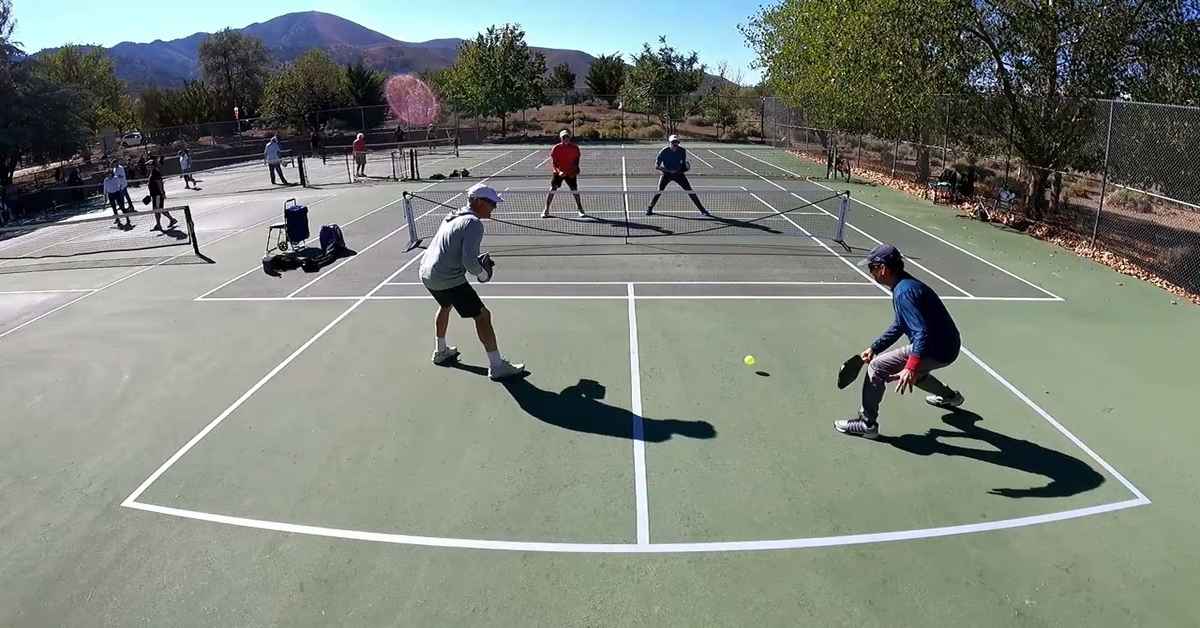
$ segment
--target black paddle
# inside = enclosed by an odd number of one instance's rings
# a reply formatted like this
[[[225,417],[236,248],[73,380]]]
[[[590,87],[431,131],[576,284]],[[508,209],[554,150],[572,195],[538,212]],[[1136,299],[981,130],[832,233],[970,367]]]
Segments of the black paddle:
[[[837,378],[837,389],[844,389],[856,380],[864,363],[861,355],[855,354],[845,361],[839,370]]]

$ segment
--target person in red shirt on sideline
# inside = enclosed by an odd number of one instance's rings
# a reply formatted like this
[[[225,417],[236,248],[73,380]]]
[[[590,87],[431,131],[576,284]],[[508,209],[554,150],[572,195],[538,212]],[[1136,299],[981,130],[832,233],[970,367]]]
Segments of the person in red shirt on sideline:
[[[550,159],[552,163],[553,173],[551,184],[551,191],[547,196],[545,209],[541,218],[551,218],[550,208],[555,194],[565,180],[576,202],[579,217],[586,217],[578,191],[577,177],[579,173],[579,169],[581,154],[580,148],[572,142],[569,131],[565,130],[559,132],[560,142],[551,150]]]
[[[356,167],[355,172],[355,177],[366,177],[365,171],[367,159],[365,137],[363,133],[358,133],[352,145],[352,151]]]

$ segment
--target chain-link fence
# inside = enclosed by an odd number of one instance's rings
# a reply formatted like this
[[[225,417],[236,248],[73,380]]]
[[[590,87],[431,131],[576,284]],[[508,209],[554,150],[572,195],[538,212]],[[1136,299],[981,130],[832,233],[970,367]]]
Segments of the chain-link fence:
[[[1019,157],[1012,123],[995,102],[954,100],[941,102],[928,120],[936,120],[923,134],[934,142],[920,142],[867,128],[854,132],[818,128],[800,109],[788,106],[781,98],[764,99],[764,128],[767,141],[825,163],[832,153],[848,161],[852,168],[872,171],[913,184],[937,200],[938,181],[954,186],[947,198],[975,201],[989,210],[1017,211],[1129,259],[1140,268],[1193,292],[1200,292],[1200,108],[1106,100],[1088,101],[1077,106],[1082,121],[1072,162],[1056,169],[1040,168]],[[994,132],[995,127],[1008,127],[1003,133]]]

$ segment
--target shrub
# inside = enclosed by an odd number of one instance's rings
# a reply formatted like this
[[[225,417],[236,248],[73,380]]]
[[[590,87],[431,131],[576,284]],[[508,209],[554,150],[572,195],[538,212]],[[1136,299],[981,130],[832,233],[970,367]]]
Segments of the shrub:
[[[1075,180],[1067,188],[1067,194],[1068,198],[1076,198],[1085,199],[1090,198],[1092,191],[1090,184],[1085,180]]]
[[[1149,197],[1131,190],[1120,188],[1108,197],[1108,203],[1114,207],[1129,211],[1148,214],[1153,212],[1153,208],[1151,203]]]
[[[601,133],[599,129],[591,125],[583,125],[576,128],[576,137],[581,139],[590,140],[596,140],[601,139]]]
[[[689,125],[700,127],[706,127],[711,126],[710,121],[706,118],[702,116],[696,115],[688,116],[685,121]]]

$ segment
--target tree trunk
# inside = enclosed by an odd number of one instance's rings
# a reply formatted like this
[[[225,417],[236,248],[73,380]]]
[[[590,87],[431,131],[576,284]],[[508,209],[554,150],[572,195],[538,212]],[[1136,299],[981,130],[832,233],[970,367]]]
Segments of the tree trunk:
[[[1055,215],[1060,215],[1063,192],[1063,188],[1062,173],[1056,171],[1053,178],[1052,195],[1051,203],[1052,213]]]
[[[1028,217],[1037,220],[1042,219],[1042,213],[1046,206],[1046,192],[1049,176],[1049,171],[1041,168],[1032,169],[1028,192],[1028,201],[1026,204],[1026,210]]]
[[[923,185],[929,180],[931,175],[930,168],[930,150],[927,144],[922,143],[916,145],[916,182]]]
[[[501,137],[507,137],[506,126],[506,120],[507,116],[504,114],[500,114],[501,128]]]

